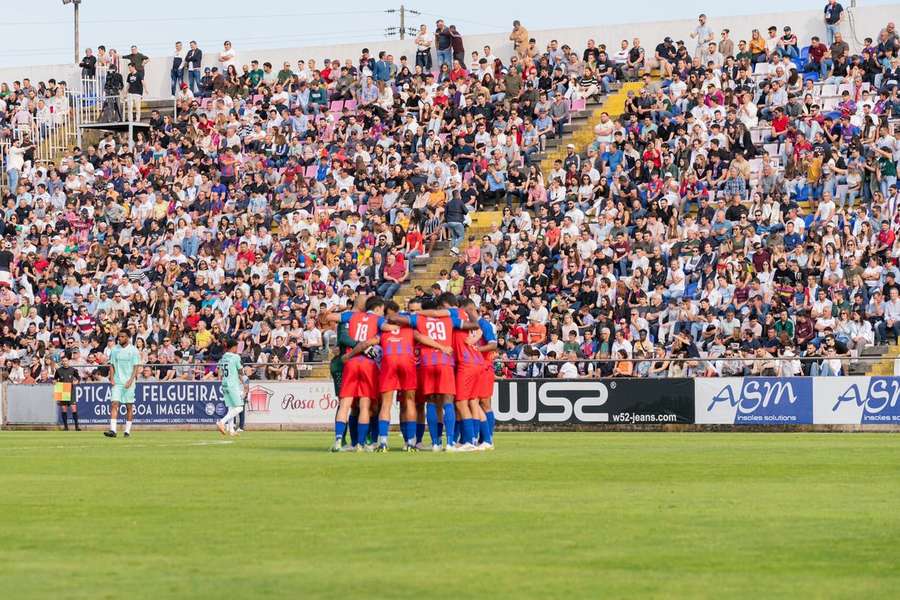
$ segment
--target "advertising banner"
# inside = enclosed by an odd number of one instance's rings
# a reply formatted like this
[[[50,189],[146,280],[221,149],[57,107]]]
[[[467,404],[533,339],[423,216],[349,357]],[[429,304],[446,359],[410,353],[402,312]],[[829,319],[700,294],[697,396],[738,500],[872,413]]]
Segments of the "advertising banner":
[[[817,378],[814,383],[815,398],[814,409],[815,424],[848,425],[877,424],[882,425],[900,425],[900,376],[874,377],[861,376],[853,377]]]
[[[252,424],[317,425],[333,424],[339,401],[335,394],[332,380],[309,380],[290,382],[251,382],[245,406],[247,413],[247,423]],[[399,410],[398,403],[394,403],[391,422],[395,424],[399,422]]]
[[[695,414],[697,424],[754,425],[813,424],[813,379],[803,377],[782,378],[774,377],[727,377],[723,378],[699,378],[695,380],[696,394],[695,399],[696,403]]]
[[[227,412],[223,399],[219,382],[186,382],[137,382],[135,392],[134,419],[136,423],[153,424],[212,424]],[[111,385],[107,383],[79,383],[72,386],[72,395],[77,405],[81,422],[87,424],[100,424],[109,422]]]
[[[4,424],[19,425],[52,425],[57,423],[59,419],[57,407],[53,400],[53,386],[44,384],[19,385],[13,384],[5,384],[3,388],[5,404],[5,419]]]
[[[492,405],[497,422],[507,424],[568,424],[572,425],[591,424],[645,424],[692,423],[694,419],[694,385],[691,379],[609,379],[589,380],[522,379],[518,380],[501,380],[497,382]]]

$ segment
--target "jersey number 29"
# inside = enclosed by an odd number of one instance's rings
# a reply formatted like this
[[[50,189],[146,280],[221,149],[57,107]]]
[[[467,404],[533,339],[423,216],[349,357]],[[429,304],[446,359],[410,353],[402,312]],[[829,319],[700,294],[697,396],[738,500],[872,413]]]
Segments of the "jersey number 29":
[[[426,324],[426,330],[429,337],[436,341],[444,341],[447,339],[445,323],[438,321],[428,321]]]

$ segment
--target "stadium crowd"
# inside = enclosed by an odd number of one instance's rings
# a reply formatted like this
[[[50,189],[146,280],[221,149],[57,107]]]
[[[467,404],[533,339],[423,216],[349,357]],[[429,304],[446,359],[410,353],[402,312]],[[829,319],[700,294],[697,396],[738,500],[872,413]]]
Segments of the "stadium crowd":
[[[900,157],[896,120],[900,115],[900,38],[892,22],[866,39],[860,52],[851,54],[844,10],[829,0],[820,37],[799,41],[787,23],[734,41],[730,29],[713,27],[702,14],[688,40],[663,39],[646,51],[638,38],[608,45],[591,40],[554,41],[540,49],[517,20],[510,35],[515,51],[501,58],[489,46],[468,53],[457,27],[438,21],[434,32],[423,25],[407,57],[363,49],[357,60],[305,58],[279,65],[245,60],[226,41],[216,67],[202,68],[202,52],[193,41],[177,50],[170,68],[178,116],[149,114],[150,129],[133,144],[111,134],[49,166],[35,162],[30,138],[16,134],[17,125],[39,122],[64,109],[65,83],[22,81],[0,86],[0,126],[9,143],[0,260],[0,357],[11,382],[49,381],[65,355],[85,379],[100,378],[119,329],[130,328],[146,365],[143,377],[169,379],[211,378],[226,335],[238,337],[238,351],[261,380],[302,376],[306,363],[326,360],[336,334],[319,326],[318,314],[368,292],[391,298],[409,277],[413,258],[428,256],[439,239],[448,239],[457,262],[419,297],[446,291],[470,297],[497,327],[501,351],[497,375],[549,377],[838,374],[864,347],[884,343],[900,334],[897,162]],[[629,92],[623,116],[602,115],[590,146],[580,153],[573,147],[545,173],[539,163],[547,140],[560,136],[574,103],[602,97],[621,81],[643,81],[640,92]],[[126,98],[138,121],[146,56],[133,47],[130,55],[80,64],[86,77],[103,75],[103,89]],[[503,217],[482,240],[465,236],[473,212],[497,205]]]

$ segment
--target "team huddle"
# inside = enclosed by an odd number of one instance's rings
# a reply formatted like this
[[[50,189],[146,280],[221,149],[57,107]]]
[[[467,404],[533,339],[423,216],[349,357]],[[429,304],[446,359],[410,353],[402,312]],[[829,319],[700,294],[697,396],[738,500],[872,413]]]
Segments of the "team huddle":
[[[387,451],[392,408],[396,399],[400,404],[400,429],[404,451],[425,450],[423,440],[427,424],[432,451],[468,451],[493,449],[494,416],[491,407],[494,383],[493,358],[497,346],[494,328],[488,320],[480,316],[472,300],[445,293],[432,300],[410,300],[407,312],[401,312],[397,303],[377,297],[360,297],[354,310],[322,314],[322,321],[338,324],[339,356],[332,361],[332,371],[339,400],[332,451]],[[107,437],[117,437],[117,420],[120,404],[126,407],[125,437],[130,437],[133,420],[136,378],[140,370],[140,355],[126,331],[121,331],[110,356],[111,415]],[[216,365],[227,413],[216,423],[222,435],[237,435],[242,429],[248,382],[241,363],[236,339],[225,340],[226,351]]]
[[[397,304],[377,297],[360,298],[355,310],[323,315],[323,320],[339,324],[338,340],[344,352],[331,365],[340,402],[335,421],[335,439],[331,451],[387,451],[391,409],[395,398],[400,401],[400,429],[404,451],[426,450],[423,440],[427,424],[432,451],[468,451],[493,449],[494,420],[491,405],[494,384],[493,355],[497,347],[493,326],[487,319],[480,317],[473,301],[446,293],[431,301],[410,300],[407,312],[401,312]]]

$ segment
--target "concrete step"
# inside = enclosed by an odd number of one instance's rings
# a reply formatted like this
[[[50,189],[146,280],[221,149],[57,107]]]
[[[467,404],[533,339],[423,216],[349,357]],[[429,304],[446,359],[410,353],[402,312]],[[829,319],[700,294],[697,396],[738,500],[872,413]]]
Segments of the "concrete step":
[[[872,346],[863,348],[860,352],[860,355],[865,356],[881,356],[887,353],[890,347],[886,345],[880,345],[878,346]]]

